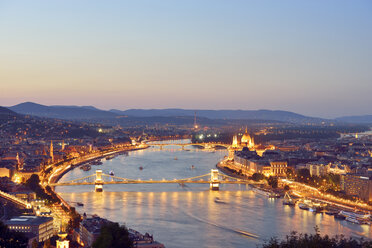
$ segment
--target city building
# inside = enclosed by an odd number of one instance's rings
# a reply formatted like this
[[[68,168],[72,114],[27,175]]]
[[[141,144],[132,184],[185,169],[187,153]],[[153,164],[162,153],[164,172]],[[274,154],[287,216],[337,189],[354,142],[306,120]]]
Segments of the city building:
[[[37,239],[38,242],[42,242],[52,237],[54,233],[53,222],[53,218],[51,217],[26,216],[18,216],[6,221],[5,222],[9,229],[13,231],[25,233],[31,233],[35,235],[36,235]]]
[[[314,162],[310,162],[306,164],[306,167],[309,171],[311,176],[317,176],[319,177],[324,176],[328,174],[329,167],[328,164],[324,164],[323,162],[315,161]]]
[[[248,133],[246,128],[244,135],[243,133],[243,135],[241,139],[241,145],[245,147],[248,147],[250,149],[255,147],[253,146],[255,146],[253,137],[251,137]]]
[[[101,218],[97,216],[91,216],[93,217],[86,218],[81,222],[80,223],[80,231],[79,229],[80,235],[80,240],[82,244],[86,247],[91,247],[100,234],[102,226],[106,224],[112,223],[112,222],[106,219]]]
[[[347,195],[353,196],[364,201],[368,202],[372,202],[372,179],[369,177],[364,175],[346,174],[341,177],[341,189],[344,190]]]
[[[142,234],[139,232],[135,230],[131,229],[129,229],[129,237],[133,242],[133,247],[138,248],[164,248],[165,246],[161,243],[158,242],[153,239],[153,236],[147,233],[146,234]]]
[[[66,239],[67,235],[67,233],[59,232],[61,233],[58,233],[59,238],[56,242],[56,248],[69,248],[69,243],[70,241]]]

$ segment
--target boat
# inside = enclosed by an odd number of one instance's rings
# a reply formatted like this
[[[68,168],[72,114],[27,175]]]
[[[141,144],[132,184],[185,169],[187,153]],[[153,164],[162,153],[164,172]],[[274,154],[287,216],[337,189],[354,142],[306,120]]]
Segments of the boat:
[[[365,224],[369,224],[368,221],[367,221],[364,219],[360,219],[350,216],[348,217],[346,217],[346,221],[356,224],[362,225]]]
[[[97,160],[93,161],[89,164],[94,165],[100,165],[104,164],[100,161],[102,160]]]
[[[87,164],[82,166],[79,168],[85,171],[89,171],[91,168],[91,166]]]
[[[284,205],[295,206],[296,203],[295,200],[292,199],[288,193],[289,192],[286,192],[284,197],[283,204]]]
[[[228,203],[222,200],[218,197],[215,197],[214,201],[217,203],[223,204],[227,204]]]
[[[334,217],[335,219],[344,220],[345,220],[346,217],[340,214],[335,214]]]
[[[278,194],[274,192],[270,192],[269,194],[269,198],[280,198],[280,194]]]
[[[84,206],[84,204],[79,202],[77,202],[77,206]]]
[[[108,156],[104,159],[109,160],[110,160],[116,157],[116,155],[111,155],[109,156]]]
[[[175,156],[174,160],[178,160],[177,156],[176,158]]]
[[[191,169],[194,169],[196,167],[193,165],[192,164]]]
[[[303,203],[299,203],[298,205],[300,209],[305,210],[309,210],[309,206],[307,204]]]
[[[313,206],[309,206],[309,211],[317,213],[319,213],[324,209],[322,207],[318,206],[311,205]]]
[[[139,170],[143,170],[143,167],[141,166],[140,165]]]
[[[339,213],[339,211],[335,210],[329,210],[325,211],[325,214],[330,215],[335,215]]]
[[[109,173],[109,175],[114,176],[114,172],[111,170]]]
[[[360,219],[367,219],[371,217],[371,215],[370,214],[366,214],[362,212],[350,212],[341,210],[339,214],[344,216],[346,217],[350,217]]]

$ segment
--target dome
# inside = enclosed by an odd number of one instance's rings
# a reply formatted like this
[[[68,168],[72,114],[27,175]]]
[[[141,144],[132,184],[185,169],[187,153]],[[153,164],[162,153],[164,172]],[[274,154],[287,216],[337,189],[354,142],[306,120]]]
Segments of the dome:
[[[251,139],[250,135],[247,133],[246,133],[242,136],[241,141],[241,143],[249,143],[249,142]]]

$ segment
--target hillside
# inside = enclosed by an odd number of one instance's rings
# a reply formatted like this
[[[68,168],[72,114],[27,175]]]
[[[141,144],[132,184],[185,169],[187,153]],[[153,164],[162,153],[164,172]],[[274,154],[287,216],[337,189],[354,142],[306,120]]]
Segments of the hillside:
[[[107,111],[96,109],[92,107],[88,107],[84,106],[85,107],[73,106],[47,106],[34,103],[30,102],[26,102],[8,108],[17,113],[42,117],[54,118],[63,119],[95,119],[112,118],[116,118],[117,114]]]
[[[130,109],[125,111],[115,110],[109,110],[112,112],[117,114],[130,116],[141,117],[146,117],[161,116],[165,117],[178,116],[194,116],[195,112],[196,112],[197,117],[203,117],[211,119],[235,119],[258,120],[272,120],[284,122],[302,123],[303,122],[320,122],[324,119],[304,116],[302,115],[287,111],[273,110],[196,110],[174,109]]]
[[[372,124],[372,115],[361,115],[359,116],[347,116],[336,118],[337,121],[345,122],[350,123],[370,124]]]

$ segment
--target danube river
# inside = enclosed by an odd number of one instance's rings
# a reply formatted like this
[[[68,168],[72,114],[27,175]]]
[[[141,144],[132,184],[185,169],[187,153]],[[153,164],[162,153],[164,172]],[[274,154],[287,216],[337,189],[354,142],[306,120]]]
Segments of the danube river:
[[[104,192],[100,193],[94,192],[94,186],[73,186],[57,187],[57,192],[74,207],[78,201],[84,203],[84,207],[75,207],[81,213],[95,214],[116,222],[124,223],[129,227],[137,230],[143,233],[147,232],[154,235],[155,239],[165,244],[166,248],[203,247],[254,247],[273,236],[283,237],[291,231],[295,230],[299,232],[314,232],[314,227],[318,226],[321,233],[330,235],[341,234],[351,236],[372,238],[372,230],[370,226],[353,224],[345,221],[334,220],[333,216],[329,216],[325,214],[317,214],[294,207],[282,206],[282,199],[269,199],[252,191],[248,186],[238,185],[222,185],[220,191],[209,191],[209,185],[189,185],[181,186],[177,184],[153,184],[149,185],[104,185]],[[103,160],[103,165],[92,166],[92,170],[86,172],[77,168],[64,175],[60,182],[67,181],[96,173],[94,169],[102,169],[104,173],[114,172],[115,176],[133,179],[178,179],[196,176],[208,173],[227,154],[227,150],[205,151],[190,147],[183,150],[176,146],[167,146],[162,150],[155,148],[130,152],[126,155],[122,155],[111,160]],[[259,238],[254,238],[243,235],[244,232],[255,234]],[[218,203],[214,201],[217,196],[222,202]],[[138,169],[143,166],[143,170]]]

